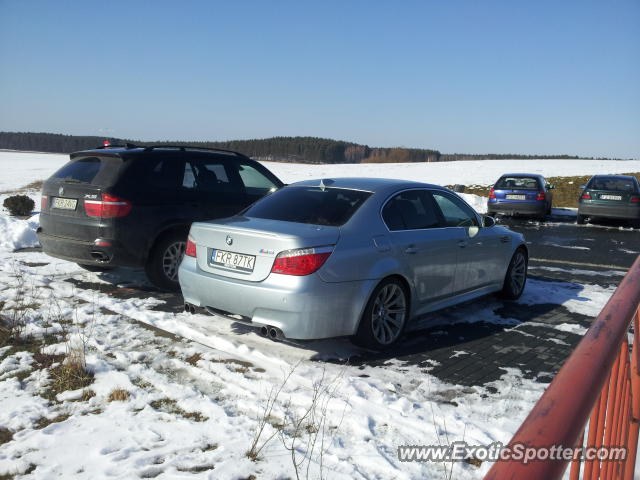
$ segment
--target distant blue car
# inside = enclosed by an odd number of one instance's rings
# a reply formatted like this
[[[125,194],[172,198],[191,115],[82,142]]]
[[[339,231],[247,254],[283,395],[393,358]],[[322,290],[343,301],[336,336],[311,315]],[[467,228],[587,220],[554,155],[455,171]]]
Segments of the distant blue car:
[[[492,215],[502,214],[509,215],[521,215],[543,219],[551,213],[553,195],[551,191],[555,187],[547,182],[542,175],[519,173],[517,174],[505,174],[498,180],[490,192],[487,207],[487,214]]]

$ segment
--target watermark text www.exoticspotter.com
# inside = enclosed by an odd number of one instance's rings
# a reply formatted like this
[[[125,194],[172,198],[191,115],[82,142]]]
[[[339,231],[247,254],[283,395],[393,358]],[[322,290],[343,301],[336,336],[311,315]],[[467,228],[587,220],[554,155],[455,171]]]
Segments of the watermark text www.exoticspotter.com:
[[[486,445],[470,445],[463,441],[457,441],[447,445],[406,445],[398,447],[398,457],[401,462],[456,462],[471,459],[490,462],[503,461],[514,461],[526,464],[537,461],[578,460],[616,461],[625,460],[627,455],[627,449],[623,447],[568,447],[561,445],[554,445],[547,447],[533,447],[520,443],[505,446],[500,442],[496,442]]]

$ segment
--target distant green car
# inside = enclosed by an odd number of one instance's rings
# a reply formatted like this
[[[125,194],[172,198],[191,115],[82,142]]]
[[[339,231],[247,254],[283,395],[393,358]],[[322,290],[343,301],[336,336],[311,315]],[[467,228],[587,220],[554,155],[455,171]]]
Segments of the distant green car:
[[[588,218],[607,218],[629,220],[635,228],[640,228],[640,183],[634,176],[616,175],[596,175],[590,179],[587,185],[583,186],[583,190],[579,200],[577,223],[584,224]]]

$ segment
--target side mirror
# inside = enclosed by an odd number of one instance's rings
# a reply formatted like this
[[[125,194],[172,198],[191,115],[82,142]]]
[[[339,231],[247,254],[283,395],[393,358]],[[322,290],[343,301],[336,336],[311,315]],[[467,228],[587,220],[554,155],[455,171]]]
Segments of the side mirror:
[[[552,190],[556,188],[557,187],[553,184],[547,184],[546,187],[548,190]]]
[[[579,189],[580,188],[582,190],[584,190],[586,187],[586,185],[580,185]]]
[[[484,216],[483,219],[483,227],[485,227],[486,228],[495,226],[496,224],[495,218],[490,216]]]

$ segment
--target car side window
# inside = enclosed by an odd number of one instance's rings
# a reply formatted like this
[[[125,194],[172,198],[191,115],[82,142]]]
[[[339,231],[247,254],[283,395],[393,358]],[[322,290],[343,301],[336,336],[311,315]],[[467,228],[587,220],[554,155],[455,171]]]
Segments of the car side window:
[[[438,217],[433,204],[427,192],[423,190],[409,190],[398,194],[391,198],[383,208],[382,215],[384,221],[390,231],[422,229],[435,228],[440,226]]]
[[[265,195],[271,191],[278,189],[276,185],[264,175],[252,166],[244,164],[240,164],[238,168],[240,177],[244,185],[246,193],[250,195]]]
[[[432,195],[442,214],[446,227],[464,227],[479,226],[476,214],[474,213],[472,209],[459,199],[451,195],[444,194],[433,190]]]
[[[185,165],[182,182],[182,186],[187,189],[203,192],[212,192],[210,193],[237,191],[242,189],[238,178],[234,178],[231,168],[224,163],[219,161],[202,161],[186,160]]]
[[[166,159],[158,160],[145,175],[147,183],[149,186],[155,189],[166,190],[171,190],[175,191],[179,184],[179,173],[177,170],[177,162],[173,159]]]

